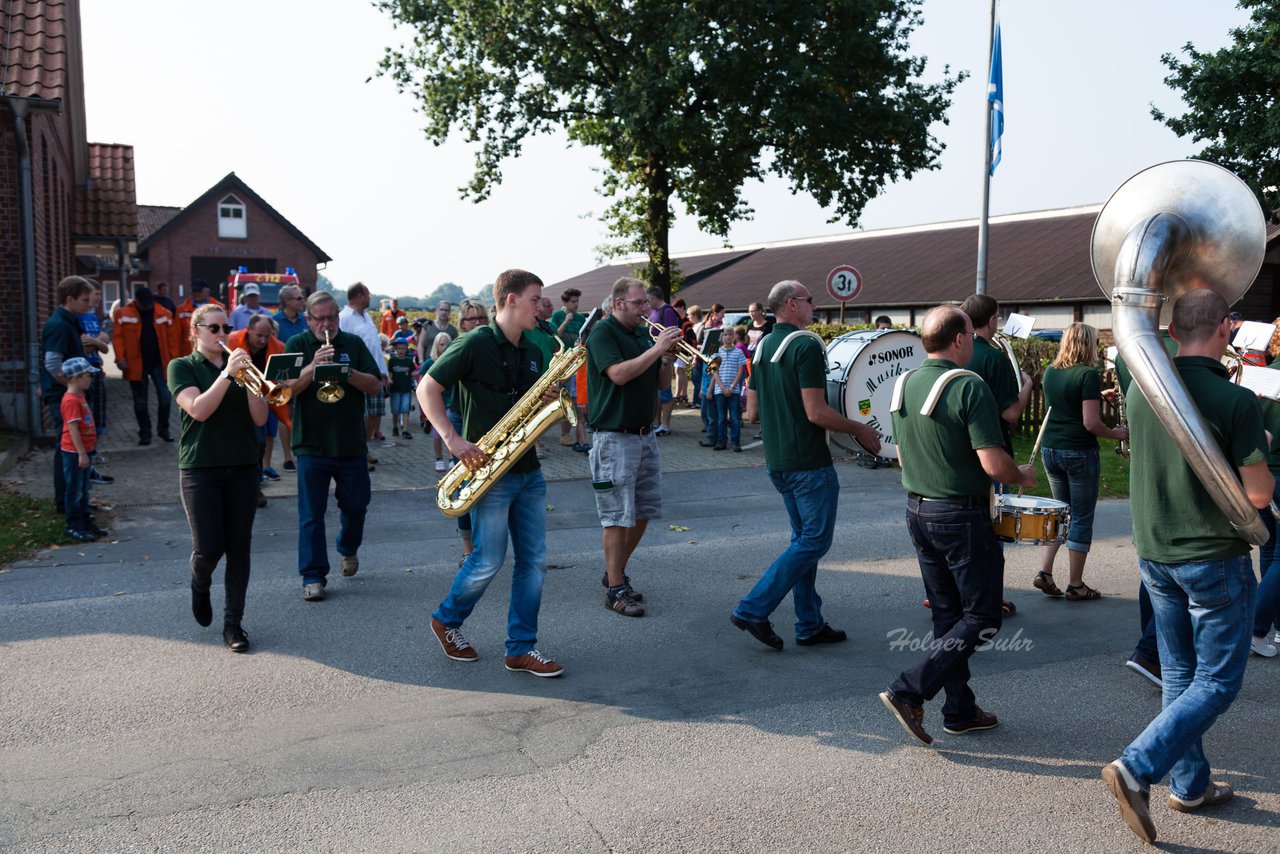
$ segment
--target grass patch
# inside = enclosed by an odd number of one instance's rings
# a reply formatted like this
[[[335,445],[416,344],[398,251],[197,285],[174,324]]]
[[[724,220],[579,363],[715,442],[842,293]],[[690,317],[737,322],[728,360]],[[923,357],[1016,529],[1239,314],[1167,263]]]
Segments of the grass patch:
[[[1100,451],[1100,498],[1129,498],[1129,460],[1115,453],[1116,440],[1099,439]],[[1020,464],[1025,464],[1029,459],[1034,443],[1034,436],[1020,436],[1014,438],[1014,458]],[[1035,462],[1038,481],[1034,489],[1027,490],[1025,494],[1043,497],[1052,497],[1041,459],[1037,456]]]
[[[0,527],[0,568],[7,568],[14,562],[28,558],[36,552],[52,545],[65,545],[73,542],[64,534],[65,516],[55,512],[50,501],[46,499],[37,499],[0,489],[0,519],[6,520]]]

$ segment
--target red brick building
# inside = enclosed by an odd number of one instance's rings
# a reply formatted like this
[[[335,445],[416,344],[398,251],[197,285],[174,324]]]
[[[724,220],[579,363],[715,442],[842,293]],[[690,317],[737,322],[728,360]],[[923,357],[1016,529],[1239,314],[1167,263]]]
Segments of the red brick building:
[[[192,279],[204,279],[217,291],[232,270],[242,266],[255,273],[283,273],[288,266],[294,269],[305,289],[314,291],[318,268],[332,259],[232,171],[185,208],[142,206],[139,213],[143,231],[137,249],[138,275],[152,283],[169,282],[171,296],[176,300],[184,299]]]

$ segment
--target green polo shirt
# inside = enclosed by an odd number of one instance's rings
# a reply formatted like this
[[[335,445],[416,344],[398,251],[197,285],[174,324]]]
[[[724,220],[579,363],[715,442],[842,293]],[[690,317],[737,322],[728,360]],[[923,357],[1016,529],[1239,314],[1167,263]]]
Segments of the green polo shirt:
[[[986,383],[972,376],[958,376],[947,385],[930,417],[922,415],[920,410],[939,376],[959,366],[949,360],[929,358],[905,381],[904,406],[892,413],[893,434],[899,449],[903,486],[909,492],[930,498],[940,498],[989,495],[991,480],[984,470],[976,451],[983,448],[1004,447],[1004,439],[996,403]]]
[[[656,400],[660,359],[656,360],[647,370],[624,385],[616,385],[605,373],[607,368],[640,356],[654,344],[645,326],[629,329],[610,315],[594,325],[587,343],[588,423],[593,430],[636,430],[652,424],[656,413]]]
[[[1131,436],[1130,487],[1133,516],[1133,542],[1140,558],[1173,564],[1220,559],[1248,554],[1252,546],[1237,533],[1213,501],[1135,383],[1127,396],[1127,415]],[[1231,466],[1240,467],[1265,460],[1266,444],[1261,410],[1253,392],[1230,382],[1221,363],[1207,357],[1178,357],[1173,360],[1177,373]]]
[[[1116,372],[1118,386],[1122,394],[1128,395],[1132,377],[1122,357],[1117,353],[1116,362]],[[1167,353],[1171,359],[1177,355],[1178,344],[1169,334],[1167,328],[1160,331],[1160,339]]]
[[[1052,408],[1043,435],[1043,447],[1061,450],[1089,450],[1098,448],[1097,437],[1083,425],[1083,401],[1101,401],[1101,375],[1096,368],[1085,364],[1078,364],[1069,368],[1061,369],[1050,367],[1046,369],[1042,381],[1046,405]]]
[[[519,400],[544,371],[541,352],[525,331],[517,345],[512,345],[494,318],[487,326],[477,328],[459,337],[430,367],[428,374],[445,388],[453,387],[463,421],[463,435],[470,442],[478,442]],[[509,470],[514,473],[528,473],[538,469],[540,465],[531,441],[527,449]]]
[[[532,330],[528,330],[524,333],[538,348],[542,355],[542,364],[548,367],[558,347],[556,336],[540,327],[536,327]]]
[[[576,343],[586,316],[582,311],[577,311],[561,336],[562,342],[567,346],[572,346]],[[568,312],[562,308],[553,312],[550,323],[553,329],[558,329],[567,316]]]
[[[184,408],[179,407],[181,430],[179,442],[179,469],[255,465],[259,460],[256,428],[252,420],[246,391],[237,384],[220,378],[222,368],[210,362],[197,350],[189,355],[171,360],[167,370],[168,387],[174,396],[186,388],[193,387],[200,393],[207,391],[216,381],[229,385],[221,404],[206,421],[195,420]]]
[[[344,398],[334,403],[324,403],[315,396],[322,383],[313,381],[305,390],[292,398],[292,445],[294,453],[299,456],[348,457],[368,454],[364,424],[365,414],[365,394],[347,383]],[[349,364],[352,370],[381,377],[380,370],[362,339],[353,333],[339,332],[330,339],[335,348],[334,362]],[[285,353],[303,353],[305,365],[309,365],[324,342],[309,330],[289,339],[285,346]]]
[[[806,415],[801,390],[811,388],[826,389],[825,347],[811,337],[803,336],[793,339],[777,364],[770,360],[788,334],[799,330],[794,324],[775,323],[773,331],[762,339],[757,349],[758,359],[753,366],[750,387],[757,392],[767,469],[771,471],[806,471],[833,465],[824,429],[810,422]]]
[[[966,368],[980,375],[990,388],[996,404],[998,414],[1017,402],[1020,388],[1021,378],[1020,373],[1015,373],[1008,357],[1000,346],[975,333],[974,340],[974,354]],[[1006,450],[1012,451],[1013,426],[1001,417],[1000,422]]]

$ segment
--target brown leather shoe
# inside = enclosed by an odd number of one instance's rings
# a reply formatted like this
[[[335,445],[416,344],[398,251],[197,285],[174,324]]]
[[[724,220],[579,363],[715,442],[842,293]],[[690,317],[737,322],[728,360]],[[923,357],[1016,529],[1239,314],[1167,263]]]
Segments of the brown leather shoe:
[[[454,660],[465,662],[472,662],[478,659],[478,652],[463,636],[459,628],[448,628],[436,618],[432,617],[430,624],[431,629],[446,656]]]
[[[998,718],[993,714],[985,712],[980,707],[976,707],[976,715],[972,720],[961,724],[944,724],[944,732],[954,735],[966,734],[970,732],[993,729],[998,725]]]
[[[547,658],[535,649],[518,656],[504,656],[504,664],[507,670],[515,672],[527,672],[535,676],[547,678],[561,676],[564,671],[563,667],[554,661]]]
[[[879,695],[880,699],[887,709],[891,711],[903,727],[910,735],[926,745],[931,745],[933,738],[923,729],[923,721],[924,711],[922,707],[911,706],[898,698],[890,691],[886,690]]]
[[[1171,809],[1186,813],[1194,812],[1203,806],[1215,806],[1227,803],[1233,798],[1234,794],[1232,787],[1226,783],[1212,782],[1200,798],[1189,800],[1183,799],[1171,794],[1168,799],[1168,804]]]
[[[1156,830],[1149,814],[1149,792],[1129,785],[1131,777],[1120,761],[1116,760],[1105,767],[1101,774],[1103,780],[1117,800],[1122,818],[1131,830],[1146,843],[1154,844],[1156,837]]]

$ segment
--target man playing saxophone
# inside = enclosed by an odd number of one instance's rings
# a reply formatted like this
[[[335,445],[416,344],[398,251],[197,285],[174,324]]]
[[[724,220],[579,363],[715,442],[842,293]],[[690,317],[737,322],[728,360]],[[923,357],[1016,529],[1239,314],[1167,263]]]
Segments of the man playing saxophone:
[[[642,597],[631,586],[625,569],[650,520],[661,518],[661,491],[657,435],[652,425],[657,411],[657,388],[669,386],[671,380],[669,349],[682,338],[679,326],[666,327],[653,338],[646,323],[649,303],[642,281],[624,276],[614,283],[611,293],[611,315],[595,325],[588,340],[587,374],[588,390],[588,419],[594,434],[589,459],[593,490],[603,531],[605,606],[621,615],[643,617]]]
[[[536,650],[538,617],[546,568],[545,481],[530,437],[524,448],[509,449],[521,457],[471,507],[473,550],[465,559],[449,592],[432,615],[430,626],[447,658],[465,662],[477,661],[478,652],[464,637],[460,629],[503,564],[509,536],[515,553],[508,618],[505,669],[546,677],[561,676],[563,668]],[[525,331],[535,328],[543,282],[531,272],[514,269],[501,273],[494,283],[495,314],[491,323],[458,338],[431,367],[416,390],[420,404],[452,455],[474,471],[487,461],[487,454],[474,443],[494,427],[537,381],[544,369],[542,353]],[[446,416],[443,392],[452,386],[464,422],[461,435]],[[559,395],[552,388],[545,397],[551,401]]]

